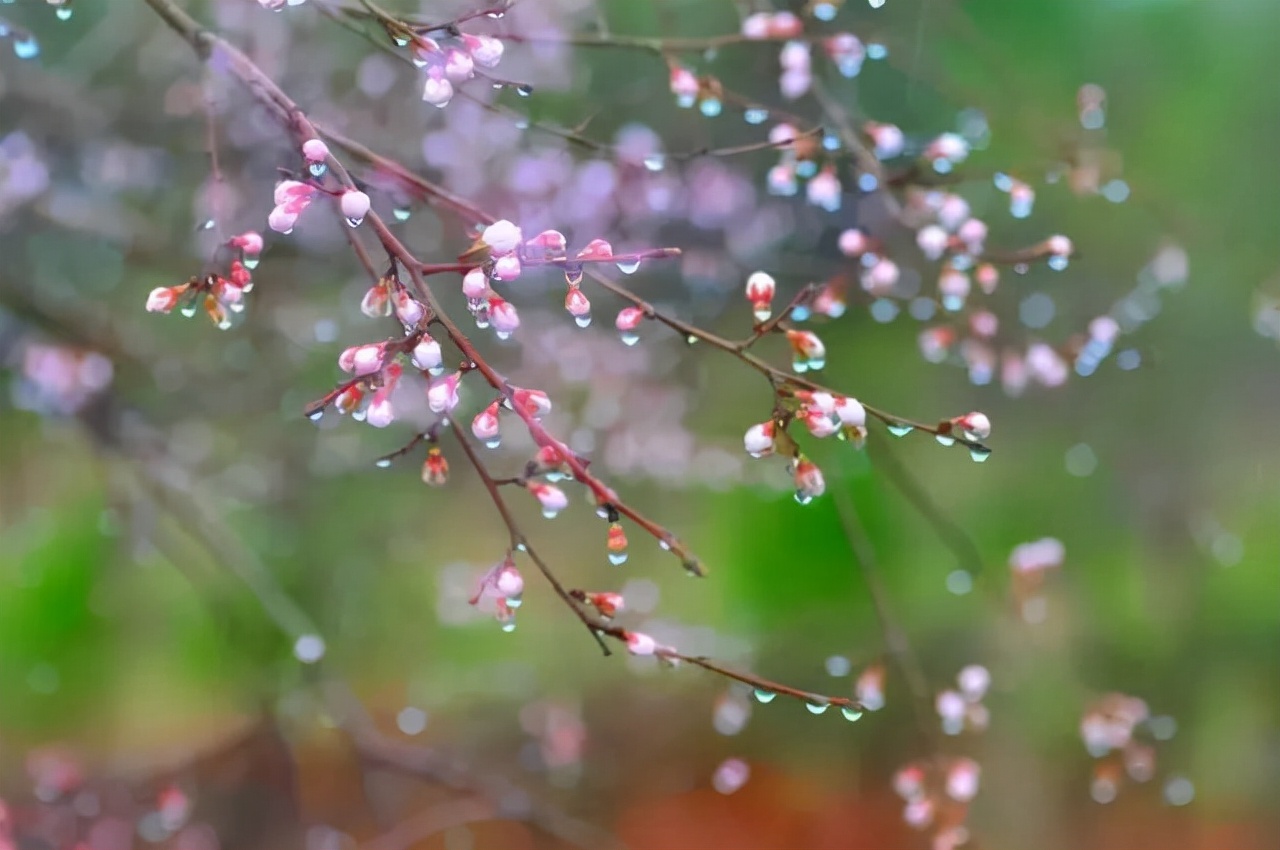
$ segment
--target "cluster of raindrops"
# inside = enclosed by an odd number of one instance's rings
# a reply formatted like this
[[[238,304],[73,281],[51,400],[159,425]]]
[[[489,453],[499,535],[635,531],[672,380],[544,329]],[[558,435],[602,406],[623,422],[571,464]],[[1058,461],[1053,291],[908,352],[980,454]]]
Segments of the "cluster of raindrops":
[[[1157,756],[1156,745],[1173,737],[1177,728],[1175,719],[1167,715],[1153,716],[1145,700],[1122,693],[1108,693],[1086,708],[1080,723],[1080,735],[1086,749],[1095,760],[1090,789],[1091,796],[1098,803],[1106,804],[1115,800],[1124,782],[1146,783],[1155,777]],[[1193,794],[1190,782],[1184,778],[1175,776],[1169,778],[1165,788],[1166,801],[1172,805],[1185,805]]]

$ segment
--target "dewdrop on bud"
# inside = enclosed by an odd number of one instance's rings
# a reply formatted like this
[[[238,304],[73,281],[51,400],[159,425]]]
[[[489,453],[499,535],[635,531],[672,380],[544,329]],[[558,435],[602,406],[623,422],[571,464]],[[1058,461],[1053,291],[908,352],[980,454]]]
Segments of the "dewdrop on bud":
[[[1059,271],[1067,267],[1069,257],[1074,253],[1074,247],[1072,241],[1064,235],[1054,235],[1045,240],[1044,247],[1049,255],[1048,264],[1051,269]]]
[[[700,85],[696,76],[686,68],[676,66],[671,69],[669,83],[671,93],[676,96],[677,105],[682,108],[689,108],[693,106],[699,95]]]
[[[644,633],[627,631],[625,635],[628,650],[631,654],[639,656],[650,656],[654,654],[658,647],[657,642],[650,636]]]
[[[414,366],[433,375],[438,375],[442,369],[442,356],[440,344],[425,333],[412,350],[411,357]]]
[[[539,482],[530,482],[527,486],[528,490],[538,501],[541,505],[543,516],[548,519],[553,519],[567,507],[568,502],[566,494],[557,487]]]
[[[628,557],[627,549],[628,545],[626,534],[620,523],[615,522],[610,524],[607,534],[606,546],[609,560],[613,565],[620,565],[626,561]]]
[[[825,365],[825,347],[817,335],[809,331],[787,330],[786,337],[793,350],[793,360],[792,367],[798,374],[811,370],[821,370]]]
[[[521,574],[509,558],[500,568],[493,580],[493,588],[506,602],[509,607],[520,607],[524,584],[524,580]]]
[[[384,277],[373,285],[366,292],[361,301],[361,310],[364,315],[373,318],[384,317],[390,314],[392,307],[389,296],[389,281]]]
[[[936,224],[932,224],[919,229],[916,240],[918,246],[928,261],[936,261],[941,258],[947,247],[949,239],[946,229]]]
[[[620,334],[621,339],[624,344],[630,346],[635,345],[639,340],[639,335],[634,332],[645,317],[644,311],[637,307],[626,307],[619,312],[615,321],[615,325]]]
[[[232,238],[229,243],[232,247],[239,248],[243,253],[245,267],[252,270],[257,267],[264,244],[261,235],[255,231],[248,231]]]
[[[321,140],[313,138],[305,142],[302,147],[303,156],[307,160],[309,173],[316,178],[322,178],[327,171],[326,161],[330,153],[327,144]]]
[[[776,283],[772,276],[762,271],[756,271],[749,276],[746,283],[746,296],[753,308],[753,315],[758,322],[768,321],[772,313],[771,306],[776,290]]]
[[[392,296],[396,316],[405,327],[409,329],[415,328],[421,321],[426,312],[422,303],[413,298],[405,289],[401,288],[395,290]]]
[[[457,372],[450,375],[438,378],[432,381],[427,392],[428,407],[434,414],[448,414],[459,404],[458,386],[463,373]]]
[[[590,311],[590,302],[578,287],[569,287],[565,299],[565,308],[574,318],[577,325],[584,328],[588,326],[591,320]]]
[[[969,144],[964,138],[954,133],[944,133],[929,143],[924,152],[924,157],[934,162],[934,168],[942,173],[949,171],[951,165],[962,162],[967,158],[969,151]]]
[[[866,122],[863,129],[872,141],[877,158],[883,160],[894,158],[902,154],[905,146],[905,139],[902,130],[895,125],[873,122]]]
[[[590,260],[603,260],[611,258],[613,254],[612,244],[603,239],[598,238],[592,240],[582,249],[577,254],[577,259]]]
[[[360,190],[349,190],[343,193],[340,202],[341,211],[347,222],[352,228],[361,224],[370,209],[371,204],[369,196]]]
[[[449,464],[438,446],[432,446],[429,450],[422,471],[422,481],[431,486],[442,486],[447,483]]]
[[[989,263],[983,263],[976,268],[974,272],[974,278],[983,293],[989,295],[993,293],[997,287],[999,280],[999,271],[995,266]]]
[[[984,413],[974,411],[952,419],[951,424],[958,429],[965,438],[972,441],[982,441],[990,437],[991,431],[991,424],[989,419]]]
[[[780,163],[770,168],[767,177],[767,186],[770,194],[786,197],[795,195],[798,190],[795,165],[788,163]]]
[[[498,339],[508,339],[520,325],[519,317],[515,307],[509,302],[496,296],[489,299],[490,320]]]
[[[797,502],[803,505],[822,495],[825,491],[825,480],[821,471],[818,466],[803,456],[796,458],[793,468],[793,473],[795,485],[795,498]]]
[[[474,417],[471,427],[473,435],[480,440],[489,448],[497,448],[500,444],[499,401],[496,400]]]
[[[744,437],[744,449],[752,458],[761,458],[773,453],[775,446],[775,422],[771,420],[751,426],[747,431]]]
[[[806,197],[809,203],[829,212],[835,212],[840,209],[842,201],[842,184],[833,169],[825,169],[810,179],[806,187]]]
[[[624,597],[620,594],[615,592],[584,593],[585,600],[595,608],[602,619],[609,620],[625,607]]]

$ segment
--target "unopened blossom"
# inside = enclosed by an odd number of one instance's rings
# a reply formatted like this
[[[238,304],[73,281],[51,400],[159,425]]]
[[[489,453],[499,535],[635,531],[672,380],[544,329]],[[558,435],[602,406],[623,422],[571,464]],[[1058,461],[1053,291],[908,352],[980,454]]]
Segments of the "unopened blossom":
[[[364,192],[357,190],[346,190],[340,198],[340,208],[345,219],[354,226],[360,223],[369,212],[371,205],[370,197]]]
[[[514,280],[520,276],[522,270],[522,266],[518,257],[513,254],[499,257],[495,260],[493,267],[493,276],[496,280],[503,281],[510,281]]]
[[[518,411],[528,416],[538,419],[550,412],[552,405],[550,400],[546,393],[538,390],[515,388],[511,397],[512,406]]]
[[[382,366],[385,356],[386,343],[381,343],[349,347],[343,351],[339,358],[339,366],[344,371],[352,373],[358,377],[377,372]]]
[[[944,133],[929,143],[924,152],[926,158],[935,161],[946,161],[950,163],[960,163],[967,158],[969,151],[969,144],[964,138],[954,133]]]
[[[963,223],[970,218],[971,208],[967,201],[959,195],[948,193],[943,196],[937,210],[938,223],[948,231],[954,231]]]
[[[529,491],[538,501],[545,517],[552,518],[567,507],[568,501],[566,494],[558,487],[540,482],[529,482],[526,486]]]
[[[989,295],[994,293],[999,281],[999,271],[992,263],[981,263],[974,271],[974,278],[983,293]]]
[[[1071,256],[1074,251],[1074,247],[1072,242],[1068,237],[1059,234],[1051,236],[1043,243],[1046,251],[1052,256],[1065,258]]]
[[[639,656],[648,656],[653,655],[658,648],[657,642],[650,636],[644,633],[628,631],[625,638],[628,650],[631,654]]]
[[[671,69],[669,82],[670,90],[676,97],[678,106],[687,108],[694,104],[700,92],[700,84],[695,74],[686,68],[677,66]]]
[[[602,618],[611,619],[626,606],[622,594],[614,592],[585,593],[586,599],[599,613]]]
[[[803,406],[798,413],[798,417],[813,436],[820,439],[836,434],[840,428],[836,421],[834,421],[829,413],[816,407]]]
[[[905,138],[901,129],[893,124],[874,122],[866,122],[863,126],[864,131],[872,141],[877,158],[883,160],[894,158],[902,154],[905,146]]]
[[[577,259],[592,260],[597,260],[610,259],[613,255],[613,250],[610,242],[603,239],[598,238],[592,240],[582,249],[577,254]]]
[[[456,84],[464,82],[474,76],[474,60],[470,53],[464,50],[450,47],[444,50],[444,74],[452,82]]]
[[[864,406],[856,399],[844,396],[836,396],[834,406],[834,412],[841,424],[847,427],[862,428],[866,423],[866,412]]]
[[[980,767],[974,760],[967,758],[959,758],[948,768],[946,776],[946,794],[952,799],[962,803],[970,802],[977,794],[979,785]]]
[[[427,392],[428,407],[434,414],[448,414],[459,404],[458,387],[462,375],[461,371],[448,375],[437,378],[432,381]]]
[[[411,355],[412,362],[418,369],[430,372],[437,371],[442,365],[442,357],[441,348],[438,342],[428,335],[424,334],[412,350]]]
[[[756,458],[763,457],[770,454],[774,451],[775,443],[774,439],[776,424],[772,420],[751,426],[747,431],[744,437],[744,447],[747,453]]]
[[[504,44],[499,38],[483,35],[474,35],[464,34],[461,38],[475,63],[485,68],[492,68],[498,65],[504,53]]]
[[[384,386],[375,392],[366,413],[366,421],[374,427],[383,428],[391,424],[394,420],[394,412],[391,401],[392,386]]]
[[[864,669],[855,682],[855,697],[864,708],[870,711],[877,711],[884,707],[885,703],[884,687],[885,671],[883,665],[873,664]]]
[[[793,468],[793,475],[796,489],[795,498],[803,504],[825,494],[825,480],[823,474],[816,464],[801,455],[796,461]]]
[[[348,386],[334,399],[333,406],[342,414],[349,414],[355,412],[359,407],[364,398],[365,388],[359,383]]]
[[[449,467],[447,460],[437,445],[429,449],[422,471],[422,481],[431,486],[442,486],[447,482]]]
[[[423,304],[414,298],[402,286],[393,291],[392,300],[396,316],[406,328],[411,329],[418,326],[425,314],[425,308]]]
[[[798,184],[795,166],[791,163],[779,163],[771,168],[767,174],[766,179],[768,190],[771,194],[782,196],[792,196],[798,191]]]
[[[388,316],[393,308],[390,299],[390,288],[389,281],[384,278],[372,285],[366,292],[361,301],[361,310],[364,315],[374,318]]]
[[[495,296],[489,299],[489,306],[490,320],[495,331],[500,336],[509,336],[520,326],[520,320],[516,308],[509,302],[499,297]]]
[[[830,59],[836,64],[837,68],[842,75],[849,78],[855,77],[859,74],[866,56],[866,50],[861,40],[851,33],[843,32],[827,38],[823,43],[825,51]]]
[[[945,309],[954,311],[963,307],[971,288],[969,276],[964,272],[952,267],[945,267],[940,274],[938,284],[939,293]]]
[[[975,411],[953,418],[951,421],[953,426],[958,429],[965,438],[971,440],[984,440],[990,437],[991,431],[991,424],[989,418],[983,413]]]
[[[825,364],[826,353],[824,344],[814,332],[789,329],[785,333],[793,351],[793,369],[798,372],[821,369]]]
[[[986,693],[991,683],[991,677],[989,672],[984,666],[974,664],[962,668],[957,677],[957,681],[964,696],[971,701],[980,701]]]
[[[871,294],[880,296],[889,294],[898,282],[900,275],[900,269],[895,262],[885,257],[881,258],[862,273],[861,282],[863,289]]]
[[[627,332],[635,330],[644,319],[645,315],[644,311],[637,307],[627,307],[620,310],[615,321],[615,327],[620,331]]]
[[[160,287],[152,290],[147,299],[146,310],[150,312],[170,313],[176,305],[180,297],[187,289],[186,285],[170,287]]]
[[[495,400],[474,417],[471,427],[472,432],[476,438],[486,443],[494,441],[498,438],[500,429],[499,416],[499,408],[500,402]]]
[[[606,543],[610,561],[616,565],[623,563],[627,557],[628,540],[625,531],[620,523],[612,522],[608,528]]]
[[[753,308],[754,315],[758,321],[764,321],[769,318],[771,311],[771,304],[776,291],[776,284],[774,278],[766,272],[756,271],[749,276],[746,282],[746,296]]]
[[[949,237],[946,231],[941,225],[931,224],[921,228],[917,233],[916,242],[925,258],[931,261],[936,261],[941,258],[948,245]]]
[[[835,396],[827,391],[794,390],[794,397],[805,405],[819,410],[828,414],[835,414]]]
[[[474,301],[486,298],[489,290],[489,279],[482,268],[477,267],[467,271],[462,280],[462,292],[469,299]]]
[[[864,232],[856,228],[843,230],[838,238],[838,247],[842,254],[851,258],[859,258],[870,249],[870,241]]]
[[[591,308],[590,302],[587,297],[580,288],[570,286],[567,291],[565,301],[565,308],[570,314],[576,318],[581,318],[589,315]]]
[[[842,186],[833,169],[828,168],[813,177],[806,186],[806,195],[808,202],[830,212],[839,211],[842,200]]]
[[[548,258],[564,257],[567,247],[567,240],[562,232],[555,230],[547,230],[540,233],[526,243],[526,247],[534,253],[539,253]]]
[[[964,244],[967,250],[974,255],[982,252],[989,229],[985,222],[976,218],[969,218],[957,228],[956,235]]]
[[[316,163],[325,161],[330,154],[330,150],[325,142],[317,138],[313,138],[306,141],[302,146],[302,152],[305,159],[309,162]]]
[[[256,231],[247,231],[232,238],[229,242],[231,246],[241,249],[246,255],[255,256],[261,253],[264,246],[262,236]]]
[[[444,74],[442,70],[434,69],[435,74],[429,72],[423,86],[422,100],[439,108],[446,106],[452,99],[455,92],[453,84]]]

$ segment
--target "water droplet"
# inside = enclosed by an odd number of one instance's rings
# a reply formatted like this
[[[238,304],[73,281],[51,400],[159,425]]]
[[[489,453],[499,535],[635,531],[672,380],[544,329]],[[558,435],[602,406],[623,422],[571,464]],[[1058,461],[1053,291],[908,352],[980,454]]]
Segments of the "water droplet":
[[[541,512],[546,519],[555,519],[558,515],[559,511],[551,509],[545,509]]]
[[[830,703],[819,701],[805,702],[806,709],[812,714],[817,715],[822,714],[827,711],[830,706]]]
[[[399,47],[404,47],[408,45],[408,40],[400,36],[393,37],[393,42]]]
[[[412,213],[411,209],[407,207],[398,207],[393,210],[393,216],[397,222],[402,222],[407,221],[410,217]]]
[[[382,458],[375,461],[375,466],[379,468],[389,468],[392,464],[392,460],[389,458]]]
[[[517,95],[524,97],[528,97],[532,95],[533,91],[533,86],[526,84],[520,84],[515,87]]]
[[[486,13],[489,18],[497,20],[503,18],[505,12],[502,10],[489,11],[491,12]]]
[[[322,178],[327,172],[328,168],[325,162],[314,162],[309,165],[308,170],[311,175],[316,178]]]
[[[861,719],[863,715],[863,711],[851,706],[841,706],[841,712],[844,718],[851,722],[855,722]]]
[[[32,59],[39,55],[40,50],[38,42],[33,38],[29,36],[24,38],[16,39],[13,42],[13,50],[16,56],[20,59]]]
[[[758,322],[765,322],[771,317],[772,313],[771,308],[765,306],[753,311],[753,317]]]
[[[492,449],[498,448],[501,444],[501,440],[500,436],[485,441],[484,444],[487,448]]]
[[[944,446],[950,446],[954,445],[956,441],[954,437],[946,434],[936,434],[935,437],[938,443]]]
[[[793,321],[802,322],[808,320],[812,315],[811,310],[806,306],[802,305],[798,305],[793,307],[790,313],[790,317]]]
[[[652,172],[662,171],[665,166],[665,157],[661,154],[650,154],[644,158],[643,163],[646,169]]]
[[[810,370],[817,371],[823,369],[825,365],[825,359],[821,358],[810,358],[807,365]]]
[[[748,124],[757,125],[762,123],[768,119],[768,111],[762,108],[749,108],[744,111],[744,119]]]
[[[625,563],[628,559],[628,553],[624,552],[609,552],[608,557],[610,563],[616,566]]]
[[[503,331],[496,331],[495,336],[500,340],[504,341],[510,339],[511,333]]]
[[[813,501],[813,497],[805,492],[797,490],[794,495],[796,502],[801,505],[807,505]]]
[[[319,421],[322,417],[324,413],[324,408],[319,408],[307,414],[307,418],[312,421]]]
[[[792,363],[792,370],[798,373],[803,373],[808,371],[809,365],[807,360],[796,359]]]
[[[686,343],[689,345],[695,345],[698,341],[698,336],[691,334],[686,337]]]
[[[205,231],[212,230],[216,226],[214,220],[211,218],[205,220],[199,225],[198,230]]]
[[[718,116],[722,113],[723,106],[720,100],[715,98],[705,98],[699,102],[699,110],[704,116],[709,118]]]
[[[984,462],[988,459],[992,452],[991,449],[984,447],[970,447],[970,455],[973,461],[980,463]]]
[[[359,226],[363,221],[363,217],[359,218],[350,218],[349,216],[346,220],[349,226],[354,228]]]
[[[73,10],[70,7],[64,6],[56,10],[55,15],[59,20],[64,21],[70,20],[73,14]]]
[[[580,328],[585,328],[589,326],[592,320],[590,314],[586,314],[584,315],[576,316],[574,319],[576,325]]]
[[[197,311],[197,306],[193,303],[188,303],[180,308],[179,313],[186,318],[193,318]]]
[[[639,335],[632,332],[621,332],[620,337],[623,344],[627,346],[633,346],[637,344],[640,338]]]
[[[671,547],[671,544],[668,540],[664,539],[659,541],[660,548],[661,548],[665,551],[670,551]]]
[[[260,265],[260,258],[256,257],[244,257],[243,264],[247,270],[254,270]]]
[[[1069,264],[1069,260],[1066,256],[1054,254],[1048,258],[1047,264],[1050,269],[1056,271],[1061,271],[1066,269]]]
[[[522,597],[518,595],[515,595],[506,597],[505,601],[509,608],[518,608],[522,605],[523,601]]]
[[[890,434],[896,437],[903,437],[909,434],[914,430],[914,426],[904,423],[890,423],[887,428]]]
[[[501,629],[503,632],[508,633],[514,632],[516,628],[516,623],[513,621],[508,621],[502,624]]]
[[[756,688],[753,692],[754,697],[760,704],[767,704],[773,701],[777,695],[775,692],[760,688]]]
[[[576,286],[580,285],[583,279],[583,270],[581,265],[574,265],[566,264],[565,269],[565,279],[568,286]]]
[[[618,269],[625,274],[634,274],[640,267],[640,260],[629,260],[627,261],[620,261],[616,263]]]

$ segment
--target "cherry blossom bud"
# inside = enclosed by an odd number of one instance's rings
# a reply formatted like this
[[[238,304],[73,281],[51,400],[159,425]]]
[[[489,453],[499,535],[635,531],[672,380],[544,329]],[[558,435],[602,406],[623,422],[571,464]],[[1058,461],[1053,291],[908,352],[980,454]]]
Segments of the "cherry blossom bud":
[[[791,41],[784,44],[779,55],[779,63],[783,69],[792,71],[807,70],[811,67],[811,58],[810,47],[807,43],[799,41]]]
[[[459,404],[458,386],[463,373],[456,372],[449,375],[437,378],[431,382],[427,392],[428,407],[434,414],[448,414]]]
[[[787,163],[781,163],[772,167],[767,174],[767,183],[768,189],[771,194],[782,196],[792,196],[798,191],[798,184],[794,165]]]
[[[946,795],[959,802],[964,803],[970,802],[977,794],[979,783],[980,767],[974,760],[967,758],[960,758],[955,761],[947,771],[946,780]]]
[[[437,375],[442,366],[442,359],[441,348],[438,342],[428,335],[424,334],[411,353],[412,363],[419,369]]]
[[[282,206],[288,211],[296,214],[301,212],[311,201],[316,191],[314,187],[308,184],[293,180],[284,180],[277,184],[274,190],[273,201],[277,206]]]
[[[844,230],[840,235],[838,241],[838,247],[841,253],[850,258],[857,258],[866,253],[870,248],[870,239],[859,229],[853,228]]]
[[[969,252],[976,254],[981,253],[988,234],[988,227],[981,219],[971,218],[963,222],[956,231],[956,235],[965,245]]]
[[[860,704],[869,711],[877,711],[884,707],[885,703],[884,687],[885,669],[881,664],[873,664],[863,670],[856,681],[855,686],[855,696]]]
[[[1072,242],[1068,237],[1061,235],[1052,235],[1043,243],[1045,250],[1053,256],[1065,258],[1071,256],[1074,251],[1074,247]]]
[[[627,552],[628,542],[625,532],[620,523],[612,522],[609,527],[607,534],[606,545],[610,562],[617,566],[624,563],[628,557]]]
[[[470,53],[456,48],[450,48],[445,51],[444,74],[454,84],[464,82],[474,76],[474,60]]]
[[[550,400],[546,393],[539,390],[533,390],[518,388],[513,391],[511,399],[514,409],[536,419],[540,418],[550,412],[552,405]]]
[[[246,232],[234,237],[230,240],[230,244],[234,247],[240,248],[246,255],[255,256],[261,253],[264,246],[262,237],[257,231],[247,231]]]
[[[835,411],[836,399],[833,394],[822,391],[810,391],[801,389],[794,392],[794,396],[805,405],[818,410],[828,415],[833,415]]]
[[[902,768],[896,772],[893,778],[893,785],[895,792],[905,800],[913,800],[922,798],[925,793],[925,772],[919,765],[913,764]]]
[[[385,343],[349,347],[343,351],[339,359],[339,365],[342,370],[359,376],[367,375],[380,370],[385,354]]]
[[[577,254],[577,259],[592,260],[599,260],[610,259],[613,255],[613,250],[611,244],[607,240],[597,238],[592,240],[581,250]]]
[[[423,304],[415,299],[404,288],[397,288],[392,295],[392,299],[396,316],[406,328],[415,328],[421,321],[425,314],[425,308]]]
[[[615,321],[615,325],[618,330],[624,333],[634,331],[645,318],[645,313],[641,308],[635,307],[628,307],[620,310]]]
[[[760,458],[773,453],[775,446],[775,422],[771,420],[751,426],[747,431],[744,438],[744,447],[747,453],[753,457]]]
[[[150,312],[169,313],[176,305],[181,295],[186,289],[186,285],[170,287],[160,287],[155,289],[149,294],[146,304],[146,310]]]
[[[486,299],[489,291],[489,282],[487,276],[482,268],[477,267],[469,270],[463,277],[462,286],[463,294],[472,301]]]
[[[241,261],[237,260],[232,260],[229,266],[229,281],[235,288],[247,291],[252,288],[252,281],[250,272]]]
[[[894,261],[882,257],[873,265],[864,271],[861,277],[861,284],[864,290],[873,295],[882,296],[890,294],[898,282],[900,275],[899,267]]]
[[[268,219],[268,225],[270,229],[278,233],[287,234],[292,231],[298,218],[298,214],[288,212],[283,206],[276,206],[272,211]]]
[[[875,122],[866,122],[863,128],[872,141],[877,158],[883,160],[894,158],[902,154],[905,146],[905,138],[901,129],[895,125]]]
[[[504,53],[504,45],[502,41],[494,37],[482,35],[463,35],[463,42],[475,63],[486,68],[492,68],[498,65]]]
[[[433,446],[429,449],[422,471],[422,481],[431,486],[442,486],[447,482],[449,466],[446,459],[438,446]]]
[[[313,138],[305,142],[302,146],[302,152],[305,159],[309,162],[317,163],[325,161],[330,154],[330,150],[325,142],[319,139]]]
[[[948,734],[958,734],[963,726],[963,719],[967,708],[965,699],[960,693],[954,690],[946,690],[939,693],[935,702],[936,710],[943,722],[943,729]]]
[[[764,40],[770,35],[771,14],[766,12],[757,12],[742,19],[741,32],[744,38],[752,40]]]
[[[772,276],[762,271],[756,271],[749,276],[746,283],[746,296],[752,305],[754,315],[757,321],[762,322],[768,320],[771,314],[771,303],[774,297],[776,289],[776,284]]]
[[[834,412],[843,426],[859,428],[866,426],[866,411],[862,404],[852,397],[836,396],[834,406]]]
[[[817,335],[810,331],[786,330],[786,337],[793,350],[793,369],[797,372],[804,372],[810,370],[820,370],[825,364],[825,347]]]
[[[498,280],[503,281],[509,281],[514,280],[520,276],[522,268],[519,258],[512,254],[500,257],[494,262],[493,271],[493,277]]]
[[[949,355],[952,347],[956,341],[956,332],[948,326],[938,326],[922,331],[919,338],[919,345],[921,353],[925,360],[934,363],[943,362]]]
[[[953,267],[948,267],[943,269],[939,277],[938,288],[943,306],[947,311],[958,311],[963,307],[970,291],[970,280],[967,274]]]
[[[932,141],[925,149],[924,155],[927,159],[935,161],[945,161],[949,163],[960,163],[967,158],[969,151],[969,144],[964,138],[954,133],[944,133]]]
[[[979,441],[989,438],[991,431],[991,424],[988,417],[983,413],[975,411],[952,419],[952,424],[961,431],[962,435],[968,440]]]
[[[493,448],[499,444],[500,439],[499,406],[500,402],[496,400],[474,417],[471,428],[475,437],[485,443],[488,447]]]
[[[356,226],[360,224],[369,211],[371,204],[369,196],[364,192],[357,190],[348,190],[343,193],[340,200],[340,208],[349,225]]]
[[[989,263],[982,263],[974,270],[974,278],[983,293],[989,295],[995,292],[999,280],[999,273],[997,268],[993,265]]]
[[[520,326],[520,320],[516,308],[509,302],[499,297],[495,296],[489,299],[490,320],[498,337],[504,339],[510,336]]]
[[[1067,380],[1069,372],[1067,364],[1060,354],[1047,344],[1038,341],[1029,346],[1026,353],[1025,364],[1029,375],[1043,385],[1047,387],[1061,386]]]
[[[836,64],[837,68],[842,75],[849,78],[855,77],[859,74],[866,55],[866,50],[861,40],[851,33],[844,32],[835,35],[825,40],[824,47],[829,58]]]
[[[454,94],[454,88],[449,79],[441,74],[441,76],[428,75],[424,84],[422,100],[439,108],[446,106],[451,100]]]
[[[939,205],[937,212],[938,223],[948,231],[954,231],[963,223],[970,218],[970,206],[964,198],[955,194],[946,194]]]
[[[590,315],[590,303],[588,299],[578,287],[569,287],[566,294],[565,303],[565,308],[571,315],[580,320]]]
[[[545,230],[526,243],[527,247],[533,249],[549,258],[564,256],[567,248],[567,240],[562,232],[555,230]]]
[[[628,631],[624,633],[628,650],[631,654],[639,656],[650,656],[654,654],[658,647],[657,642],[650,636],[644,633]]]
[[[825,169],[818,174],[811,178],[806,187],[806,196],[809,203],[830,212],[834,212],[840,210],[842,199],[842,186],[833,169]]]
[[[611,619],[620,611],[624,609],[625,603],[622,595],[614,592],[585,593],[586,601],[595,608],[603,619]]]
[[[334,407],[342,414],[347,414],[352,413],[357,410],[364,397],[364,389],[358,384],[353,384],[341,392],[334,400]]]
[[[513,253],[522,241],[521,229],[508,220],[500,220],[486,227],[480,236],[480,240],[490,248],[491,252],[498,255]]]
[[[813,437],[821,439],[833,435],[839,431],[839,425],[825,412],[818,408],[805,406],[799,411],[798,416],[803,422]]]
[[[813,499],[821,496],[825,491],[825,479],[819,467],[802,455],[794,462],[793,473],[796,488],[795,497],[800,504],[807,504]]]
[[[391,387],[383,387],[375,393],[366,412],[366,421],[374,427],[383,428],[391,424],[394,419],[394,413],[391,402]]]
[[[931,224],[920,229],[917,234],[916,242],[926,259],[936,261],[941,258],[947,247],[949,239],[947,232],[941,225]]]
[[[566,494],[560,489],[552,485],[539,482],[530,482],[526,485],[528,490],[540,503],[544,517],[552,519],[567,507],[568,501]]]
[[[672,67],[670,74],[670,90],[676,97],[678,105],[685,108],[690,107],[695,103],[700,91],[700,84],[696,76],[688,68],[678,67]]]
[[[389,298],[389,281],[384,278],[375,283],[364,295],[361,302],[361,310],[364,315],[374,318],[390,315],[392,305]]]

